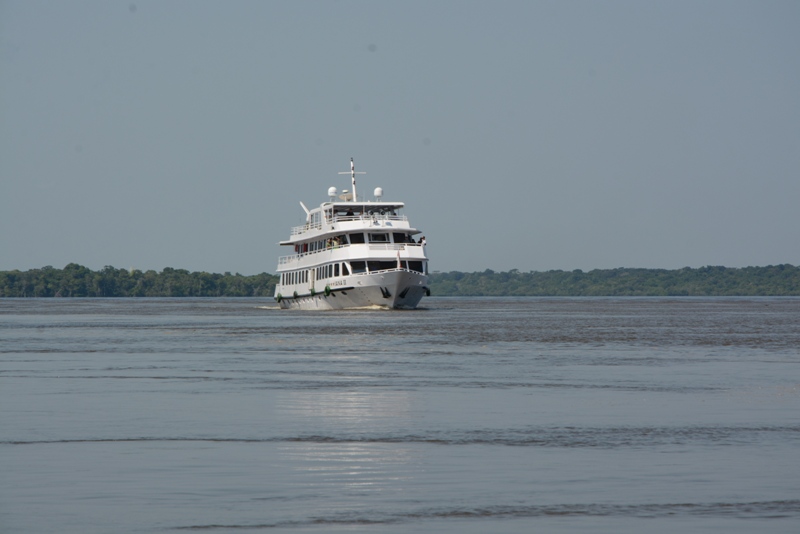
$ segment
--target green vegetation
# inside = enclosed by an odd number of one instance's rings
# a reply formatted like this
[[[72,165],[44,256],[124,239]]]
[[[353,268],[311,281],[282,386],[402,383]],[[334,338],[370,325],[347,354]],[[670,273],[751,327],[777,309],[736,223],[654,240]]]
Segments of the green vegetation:
[[[800,268],[785,264],[776,266],[737,268],[711,266],[694,269],[688,267],[676,270],[621,268],[589,271],[555,271],[522,273],[517,270],[497,273],[490,270],[472,273],[451,272],[431,274],[431,288],[434,295],[441,296],[800,296]]]
[[[24,272],[16,271],[0,271],[0,297],[211,297],[226,296],[233,297],[272,296],[278,277],[265,273],[252,276],[244,276],[238,273],[212,274],[205,272],[191,272],[182,269],[164,268],[162,272],[119,269],[108,266],[97,272],[71,262],[61,270],[49,266]]]
[[[592,271],[555,271],[523,273],[517,270],[505,272],[484,271],[471,273],[455,272],[430,274],[431,289],[433,296],[800,296],[800,268],[785,264],[776,266],[737,268],[714,267],[688,268],[673,270],[624,268]],[[108,266],[97,272],[72,262],[60,270],[49,266],[41,269],[0,272],[0,297],[270,297],[279,277],[265,273],[249,276],[228,273],[216,274],[166,268],[162,272],[119,269]]]

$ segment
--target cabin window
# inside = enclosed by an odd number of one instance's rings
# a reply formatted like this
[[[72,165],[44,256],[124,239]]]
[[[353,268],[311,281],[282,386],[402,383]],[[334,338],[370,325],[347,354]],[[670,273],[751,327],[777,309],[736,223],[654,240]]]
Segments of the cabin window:
[[[410,261],[409,260],[408,265],[409,270],[415,271],[421,273],[423,273],[423,262],[421,261]]]
[[[350,275],[351,273],[349,269],[349,267],[347,263],[343,263],[342,266],[342,274],[343,276]]]
[[[397,268],[397,261],[369,261],[368,263],[369,271],[372,272],[384,270],[388,270]]]
[[[369,233],[369,243],[385,243],[389,241],[389,236],[385,233],[375,233],[377,234]]]
[[[350,264],[353,273],[362,273],[366,272],[366,262],[362,261],[351,261]]]
[[[352,233],[354,234],[349,234],[350,243],[353,244],[362,244],[365,242],[363,233]]]
[[[402,233],[394,233],[392,234],[394,243],[406,243],[406,234]]]
[[[334,277],[338,277],[340,272],[340,266],[337,262],[335,265],[334,263],[334,271],[333,275]]]

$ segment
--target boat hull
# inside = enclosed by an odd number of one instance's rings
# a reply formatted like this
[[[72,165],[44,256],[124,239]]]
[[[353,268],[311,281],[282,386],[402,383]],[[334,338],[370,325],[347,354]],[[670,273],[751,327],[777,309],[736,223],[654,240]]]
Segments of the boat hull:
[[[278,301],[281,308],[286,309],[315,310],[326,310],[372,308],[386,308],[407,309],[416,308],[423,297],[429,294],[427,276],[421,273],[404,269],[397,269],[373,273],[353,275],[341,280],[339,284],[326,290],[289,297],[281,297]]]

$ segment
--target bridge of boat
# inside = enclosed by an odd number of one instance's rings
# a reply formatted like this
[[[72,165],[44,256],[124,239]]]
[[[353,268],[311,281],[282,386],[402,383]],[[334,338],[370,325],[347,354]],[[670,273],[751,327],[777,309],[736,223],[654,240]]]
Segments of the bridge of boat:
[[[291,229],[291,236],[297,236],[312,230],[322,230],[325,225],[356,222],[372,225],[376,224],[380,225],[389,222],[408,222],[408,218],[398,212],[404,207],[404,203],[377,204],[373,203],[358,204],[352,203],[336,204],[326,203],[320,208],[311,211],[308,215],[308,221],[304,225],[296,226]]]

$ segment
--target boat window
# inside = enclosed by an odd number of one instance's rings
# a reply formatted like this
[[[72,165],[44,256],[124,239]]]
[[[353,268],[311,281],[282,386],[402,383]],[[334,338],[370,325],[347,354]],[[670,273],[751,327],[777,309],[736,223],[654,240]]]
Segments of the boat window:
[[[362,261],[351,261],[350,264],[353,273],[362,273],[366,272],[366,262]]]
[[[339,276],[339,272],[340,266],[337,262],[335,265],[334,263],[334,271],[333,275],[334,277],[338,277]]]
[[[362,244],[365,242],[363,233],[352,233],[354,234],[349,234],[350,243],[353,244]]]
[[[422,261],[409,261],[408,263],[408,267],[410,270],[418,272],[423,273],[423,268]]]
[[[385,233],[369,233],[369,243],[384,243],[389,241],[389,236]]]
[[[368,263],[369,271],[372,272],[393,269],[397,268],[397,261],[369,261]]]
[[[345,275],[349,275],[351,274],[347,263],[343,263],[342,266],[342,274]]]
[[[394,243],[406,243],[406,234],[404,233],[394,233],[392,234]]]

